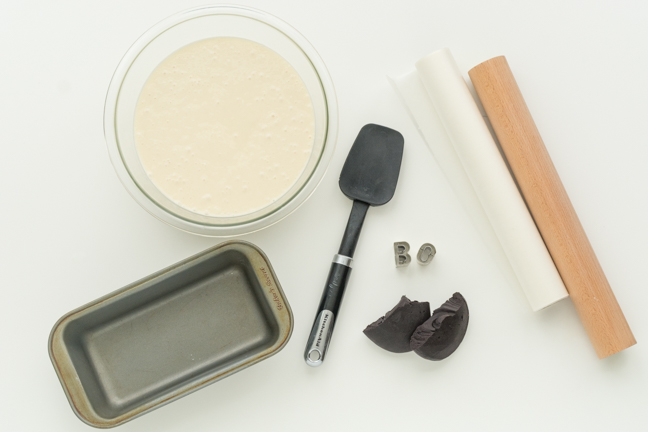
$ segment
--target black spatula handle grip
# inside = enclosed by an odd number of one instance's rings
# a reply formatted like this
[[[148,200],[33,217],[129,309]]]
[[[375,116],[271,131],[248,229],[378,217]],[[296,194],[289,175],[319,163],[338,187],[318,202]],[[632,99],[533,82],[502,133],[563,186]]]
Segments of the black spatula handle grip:
[[[311,366],[317,366],[321,365],[325,357],[328,346],[330,342],[334,326],[340,307],[351,271],[352,256],[355,250],[366,213],[369,205],[361,201],[354,201],[353,206],[340,248],[339,253],[334,257],[309,337],[304,355],[306,363]]]
[[[327,280],[318,309],[318,314],[323,310],[329,310],[337,317],[340,307],[351,271],[352,269],[350,259],[348,263],[341,263],[346,257],[336,255],[330,269]]]
[[[328,277],[311,331],[309,337],[304,355],[306,363],[311,366],[320,366],[324,359],[331,339],[334,326],[344,294],[349,276],[351,272],[351,258],[336,255],[330,269]],[[347,258],[349,262],[346,265],[339,262]]]

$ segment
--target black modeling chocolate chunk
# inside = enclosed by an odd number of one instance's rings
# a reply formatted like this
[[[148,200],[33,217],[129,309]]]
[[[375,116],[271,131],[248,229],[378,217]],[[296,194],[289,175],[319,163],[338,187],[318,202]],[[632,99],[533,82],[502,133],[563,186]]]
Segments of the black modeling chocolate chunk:
[[[378,320],[366,327],[364,334],[377,345],[382,348],[391,352],[398,353],[408,352],[412,350],[410,346],[410,339],[413,332],[418,327],[430,317],[430,308],[428,302],[423,302],[411,301],[404,295],[397,305]]]
[[[432,316],[415,330],[411,337],[411,348],[415,353],[424,358],[430,360],[443,360],[455,351],[462,341],[466,332],[469,320],[469,311],[466,301],[460,293],[455,293],[452,297],[441,306],[433,312]]]

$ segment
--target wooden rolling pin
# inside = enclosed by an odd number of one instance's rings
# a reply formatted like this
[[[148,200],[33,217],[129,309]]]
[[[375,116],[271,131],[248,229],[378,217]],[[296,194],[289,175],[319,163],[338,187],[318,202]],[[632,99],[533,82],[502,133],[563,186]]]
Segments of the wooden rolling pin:
[[[571,203],[505,58],[501,56],[482,63],[470,70],[469,74],[525,199],[598,356],[604,358],[636,344],[635,339]]]

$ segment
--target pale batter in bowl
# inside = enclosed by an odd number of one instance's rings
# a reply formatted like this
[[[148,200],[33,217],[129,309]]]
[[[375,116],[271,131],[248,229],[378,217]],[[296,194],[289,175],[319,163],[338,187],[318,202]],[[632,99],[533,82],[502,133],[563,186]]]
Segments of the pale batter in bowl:
[[[195,8],[170,16],[144,33],[128,50],[117,67],[108,90],[104,112],[104,130],[110,158],[118,177],[130,195],[147,211],[160,220],[182,230],[201,235],[230,236],[253,232],[276,223],[297,209],[313,192],[323,177],[334,151],[338,127],[337,104],[333,85],[322,59],[302,35],[283,21],[264,12],[246,7],[221,5]]]
[[[173,53],[154,70],[142,90],[135,111],[135,141],[141,162],[148,175],[158,189],[177,204],[193,212],[211,216],[236,216],[256,211],[274,202],[289,190],[303,172],[312,151],[315,126],[313,108],[307,88],[294,68],[276,52],[256,42],[239,38],[220,37],[207,39],[190,44]]]

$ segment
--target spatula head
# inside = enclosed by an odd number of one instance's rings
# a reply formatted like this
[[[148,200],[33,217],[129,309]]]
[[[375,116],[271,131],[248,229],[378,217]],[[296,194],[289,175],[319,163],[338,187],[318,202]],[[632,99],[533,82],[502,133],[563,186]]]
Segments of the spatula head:
[[[373,206],[382,205],[390,201],[394,194],[398,179],[402,158],[404,142],[403,136],[397,131],[375,124],[368,124],[362,128],[355,141],[344,164],[339,180],[339,184],[342,191],[348,198],[365,202]]]

